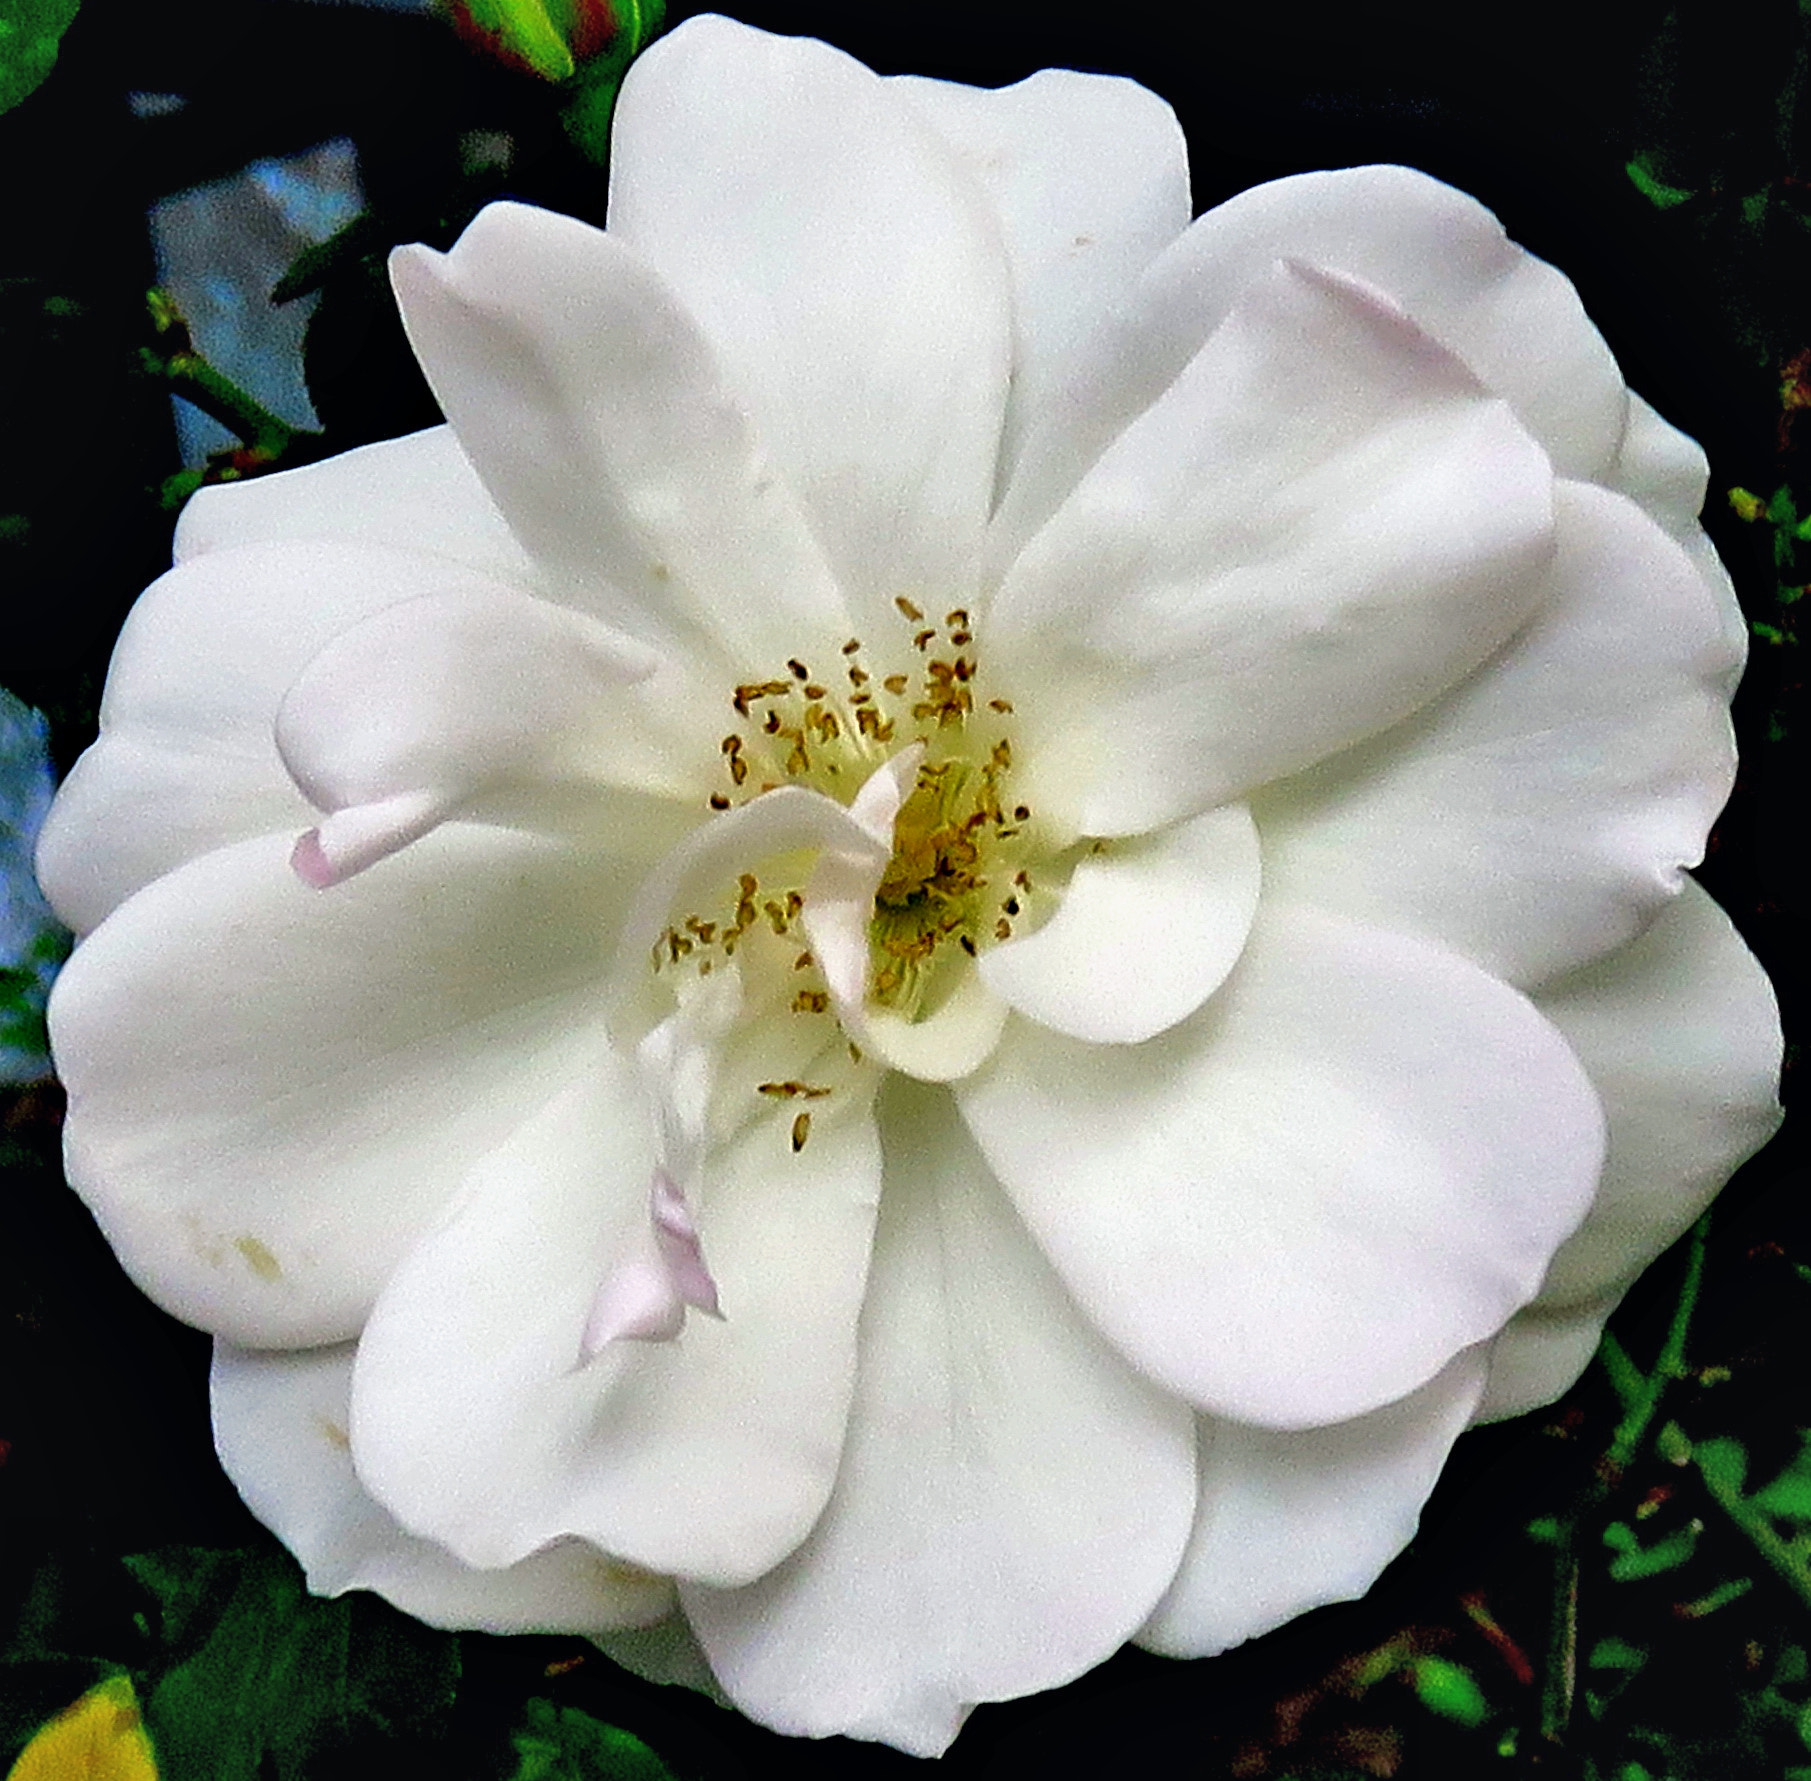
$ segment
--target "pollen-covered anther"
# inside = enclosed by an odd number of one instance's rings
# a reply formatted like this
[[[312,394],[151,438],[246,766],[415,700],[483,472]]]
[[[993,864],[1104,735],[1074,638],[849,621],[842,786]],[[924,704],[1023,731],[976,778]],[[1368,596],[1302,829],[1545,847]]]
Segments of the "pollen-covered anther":
[[[891,852],[874,894],[870,936],[870,996],[908,1018],[939,1003],[950,987],[943,960],[963,962],[1011,933],[1029,887],[1021,869],[1012,893],[1002,895],[1029,842],[1030,808],[1002,795],[1013,765],[1012,747],[997,721],[1013,711],[1009,699],[984,696],[970,611],[951,607],[937,623],[914,599],[901,593],[893,601],[922,660],[915,673],[870,671],[861,638],[849,637],[837,645],[844,671],[835,681],[817,678],[804,654],[785,659],[785,675],[739,683],[732,702],[745,728],[721,743],[733,790],[710,798],[712,810],[732,808],[781,785],[794,784],[844,802],[902,746],[915,747],[920,757],[893,819]],[[746,880],[714,950],[727,958],[753,932],[784,938],[799,918],[798,898],[759,897]],[[795,1013],[829,1013],[831,1001],[814,986],[789,1001]]]

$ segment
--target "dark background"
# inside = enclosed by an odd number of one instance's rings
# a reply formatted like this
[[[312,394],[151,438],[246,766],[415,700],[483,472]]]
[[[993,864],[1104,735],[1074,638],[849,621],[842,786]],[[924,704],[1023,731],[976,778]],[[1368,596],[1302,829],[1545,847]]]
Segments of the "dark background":
[[[1524,244],[1570,274],[1636,390],[1707,447],[1714,470],[1706,517],[1752,615],[1780,639],[1759,644],[1737,708],[1745,767],[1704,874],[1776,978],[1791,1036],[1803,1031],[1805,876],[1787,850],[1804,811],[1803,665],[1781,589],[1811,580],[1811,556],[1730,510],[1732,486],[1811,504],[1795,389],[1811,342],[1811,136],[1806,15],[1793,0],[1524,2],[1487,10],[1331,3],[1095,9],[744,4],[736,15],[770,29],[823,35],[877,67],[997,85],[1055,63],[1133,76],[1172,102],[1189,137],[1198,210],[1257,181],[1317,167],[1400,160],[1474,192]],[[30,521],[0,541],[0,681],[48,714],[62,767],[87,743],[113,634],[136,592],[167,564],[172,517],[157,492],[178,466],[166,387],[144,368],[143,293],[154,277],[144,211],[161,196],[342,134],[354,139],[374,219],[365,248],[334,265],[308,336],[306,376],[325,434],[296,457],[389,436],[439,418],[406,353],[381,281],[382,250],[393,240],[449,241],[479,202],[503,192],[602,221],[604,176],[562,136],[548,88],[476,55],[435,19],[312,0],[87,0],[48,83],[0,124],[0,506]],[[979,1712],[946,1766],[955,1774],[1009,1776],[1189,1762],[1189,1773],[1274,1777],[1551,1773],[1618,1781],[1780,1776],[1811,1757],[1791,1715],[1809,1691],[1777,1665],[1811,1640],[1811,1607],[1756,1560],[1660,1453],[1603,1479],[1614,1402],[1595,1371],[1561,1407],[1463,1441],[1413,1549],[1363,1605],[1324,1611],[1227,1658],[1184,1666],[1128,1652],[1068,1691]],[[36,1090],[0,1107],[0,1628],[154,1670],[128,1648],[155,1620],[119,1558],[171,1544],[254,1551],[261,1537],[218,1474],[205,1427],[205,1343],[139,1300],[54,1172],[55,1096]],[[297,1773],[391,1773],[409,1749],[425,1773],[507,1775],[506,1733],[536,1693],[633,1727],[681,1773],[717,1779],[778,1769],[805,1777],[904,1774],[910,1760],[845,1742],[790,1746],[688,1696],[627,1681],[569,1641],[469,1639],[449,1737],[427,1727],[356,1730]],[[1811,1252],[1800,1154],[1790,1134],[1740,1177],[1717,1212],[1693,1341],[1680,1414],[1745,1442],[1760,1476],[1788,1461],[1811,1418]],[[1551,1727],[1555,1563],[1526,1524],[1588,1500],[1578,1578],[1579,1650],[1611,1635],[1650,1654],[1635,1680],[1599,1712],[1580,1687],[1562,1732]],[[1642,1505],[1707,1524],[1695,1573],[1618,1583],[1605,1575],[1599,1523]],[[1430,1653],[1468,1666],[1490,1704],[1478,1726],[1426,1706],[1403,1663]],[[1677,1255],[1645,1280],[1615,1324],[1636,1359],[1651,1359],[1680,1283]],[[517,148],[506,177],[462,175],[456,145],[472,130],[507,131]],[[139,120],[124,102],[133,90],[182,94],[179,113]],[[1753,1586],[1725,1608],[1681,1611],[1739,1573]],[[1627,171],[1630,161],[1679,198],[1658,205]],[[59,1671],[18,1672],[50,1708]],[[1363,1657],[1381,1649],[1409,1656],[1370,1681]],[[1467,1600],[1529,1661],[1526,1680]]]

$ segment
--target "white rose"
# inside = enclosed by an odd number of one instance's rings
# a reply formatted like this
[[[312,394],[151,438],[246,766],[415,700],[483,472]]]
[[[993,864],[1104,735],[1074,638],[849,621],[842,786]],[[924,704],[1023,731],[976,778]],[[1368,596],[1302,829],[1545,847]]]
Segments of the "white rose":
[[[487,209],[449,255],[403,249],[394,276],[408,329],[451,425],[197,498],[114,658],[101,737],[64,789],[42,842],[42,877],[82,942],[52,1007],[73,1181],[146,1291],[217,1338],[215,1428],[227,1471],[324,1592],[369,1587],[438,1625],[588,1630],[644,1669],[705,1677],[770,1726],[943,1749],[971,1704],[1061,1684],[1128,1641],[1208,1654],[1367,1584],[1402,1545],[1460,1429],[1552,1398],[1585,1366],[1608,1309],[1774,1125],[1779,1036],[1769,988],[1724,917],[1685,876],[1730,786],[1741,619],[1695,517],[1706,479],[1699,451],[1629,394],[1570,286],[1465,197],[1409,170],[1377,166],[1278,181],[1190,222],[1183,144],[1168,108],[1129,82],[1051,71],[998,93],[875,76],[832,49],[703,18],[652,48],[622,94],[608,233],[512,204]]]

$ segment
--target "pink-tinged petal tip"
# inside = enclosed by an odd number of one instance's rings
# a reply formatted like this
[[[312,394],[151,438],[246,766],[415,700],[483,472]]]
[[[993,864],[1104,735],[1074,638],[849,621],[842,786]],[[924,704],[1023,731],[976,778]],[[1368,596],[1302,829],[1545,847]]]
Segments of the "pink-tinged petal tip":
[[[290,867],[302,881],[318,891],[330,888],[339,881],[339,876],[322,847],[319,828],[309,830],[299,837],[290,855]]]
[[[598,1288],[580,1344],[580,1366],[617,1340],[671,1341],[682,1333],[687,1306],[722,1321],[717,1285],[703,1258],[697,1227],[683,1193],[664,1168],[655,1169],[650,1192],[651,1254],[646,1249],[613,1267]]]
[[[684,1324],[685,1305],[662,1262],[638,1257],[611,1272],[599,1287],[581,1340],[580,1361],[581,1366],[617,1340],[668,1341],[678,1336]]]
[[[656,1242],[673,1286],[684,1303],[717,1318],[722,1319],[717,1286],[703,1258],[698,1230],[682,1192],[664,1170],[656,1170],[651,1195],[651,1212]]]

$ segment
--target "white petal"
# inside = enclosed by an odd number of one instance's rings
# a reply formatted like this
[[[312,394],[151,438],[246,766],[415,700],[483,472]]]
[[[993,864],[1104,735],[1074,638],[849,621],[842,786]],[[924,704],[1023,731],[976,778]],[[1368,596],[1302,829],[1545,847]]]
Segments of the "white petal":
[[[739,1584],[765,1571],[796,1547],[817,1517],[834,1479],[854,1373],[856,1320],[867,1270],[881,1165],[864,1095],[849,1092],[818,1102],[810,1142],[794,1154],[785,1136],[790,1114],[772,1116],[748,1084],[749,1121],[711,1151],[692,1202],[724,1318],[689,1317],[671,1342],[617,1341],[583,1361],[583,1336],[597,1285],[645,1235],[653,1153],[651,1120],[625,1060],[600,1055],[523,1130],[474,1169],[458,1213],[395,1270],[362,1338],[355,1377],[352,1436],[361,1477],[403,1524],[441,1541],[471,1564],[502,1565],[569,1534],[651,1569]],[[787,1070],[785,1029],[749,1048],[780,1075]],[[749,1068],[732,1058],[725,1071],[737,1084]]]
[[[1551,543],[1551,477],[1544,454],[1462,365],[1372,293],[1301,267],[1278,267],[1248,287],[1232,314],[1167,393],[1120,438],[1018,560],[988,611],[988,660],[1014,704],[1027,802],[1042,815],[1089,835],[1137,833],[1228,801],[1406,716],[1487,658],[1532,610]]]
[[[1663,419],[1643,398],[1629,393],[1627,425],[1614,460],[1600,480],[1605,486],[1634,500],[1672,536],[1682,540],[1698,529],[1709,477],[1708,460],[1698,443]]]
[[[1065,363],[1084,348],[1154,257],[1187,227],[1191,216],[1187,146],[1174,113],[1160,97],[1129,79],[1048,68],[1005,88],[991,90],[910,76],[891,80],[955,151],[964,168],[980,185],[997,217],[1012,277],[1013,369],[1001,468],[1005,479],[1029,419],[1048,402]]]
[[[1627,427],[1616,460],[1602,480],[1606,486],[1633,499],[1687,550],[1716,600],[1732,660],[1728,689],[1733,692],[1748,650],[1748,628],[1729,575],[1699,523],[1709,479],[1708,460],[1698,443],[1663,419],[1644,399],[1630,392]]]
[[[1079,861],[1055,915],[1035,934],[992,947],[980,956],[979,971],[990,987],[1015,1011],[1073,1037],[1100,1043],[1136,1043],[1159,1034],[1194,1012],[1234,967],[1257,909],[1261,870],[1257,831],[1245,806],[1233,804]]]
[[[1191,1421],[1184,1407],[1137,1377],[1085,1323],[1011,1211],[940,1091],[894,1079],[882,1110],[887,1177],[869,1297],[863,1311],[857,1392],[836,1491],[809,1541],[778,1569],[742,1590],[682,1588],[686,1611],[720,1681],[742,1710],[786,1733],[876,1738],[923,1756],[946,1748],[972,1705],[1058,1685],[1108,1657],[1140,1622],[1172,1576],[1195,1503]]]
[[[550,1546],[503,1570],[477,1570],[462,1564],[445,1549],[407,1533],[366,1492],[354,1472],[347,1428],[353,1347],[261,1354],[217,1342],[211,1376],[214,1437],[223,1466],[253,1512],[301,1562],[312,1592],[332,1597],[355,1589],[371,1590],[433,1627],[494,1632],[589,1632],[653,1622],[670,1610],[671,1581],[616,1561],[576,1541]]]
[[[768,36],[715,16],[685,22],[639,57],[624,82],[613,135],[609,228],[647,257],[703,325],[783,474],[801,500],[869,644],[901,630],[891,599],[918,591],[959,604],[973,587],[992,488],[1009,371],[1011,318],[1005,255],[986,207],[944,144],[899,94],[851,59],[815,40]]]
[[[908,1019],[885,1007],[870,1005],[842,1014],[842,1024],[863,1050],[890,1069],[925,1082],[953,1082],[979,1068],[996,1047],[1006,1022],[1007,1006],[991,989],[977,969],[966,965],[958,967],[954,987],[933,1011]]]
[[[1590,1364],[1599,1347],[1605,1323],[1618,1302],[1618,1294],[1592,1304],[1548,1312],[1535,1306],[1513,1317],[1490,1346],[1489,1376],[1485,1391],[1473,1415],[1474,1422],[1482,1423],[1510,1418],[1554,1402],[1577,1381]]]
[[[1246,288],[1278,259],[1298,260],[1351,276],[1386,293],[1509,405],[1563,475],[1595,478],[1609,468],[1623,433],[1626,395],[1616,364],[1567,279],[1508,240],[1496,218],[1473,199],[1411,168],[1372,166],[1300,175],[1251,188],[1200,217],[1147,271],[1114,328],[1101,330],[1094,351],[1073,361],[1063,390],[1041,411],[996,524],[992,560],[1005,564],[1123,428],[1160,396],[1232,311]]]
[[[1203,1418],[1201,1428],[1201,1488],[1195,1528],[1176,1580],[1137,1642],[1166,1656],[1211,1656],[1322,1605],[1362,1596],[1414,1535],[1422,1508],[1483,1390],[1485,1362],[1480,1348],[1457,1355],[1435,1378],[1408,1397],[1344,1424],[1284,1433]]]
[[[609,1632],[596,1636],[594,1641],[613,1661],[640,1678],[660,1685],[685,1687],[706,1695],[718,1705],[730,1709],[733,1705],[715,1680],[705,1657],[682,1614],[676,1613],[649,1627]]]
[[[1602,1158],[1602,1119],[1593,1092],[1563,1039],[1520,995],[1443,949],[1301,908],[1265,909],[1231,978],[1195,1018],[1138,1048],[1093,1046],[1024,1024],[1012,1028],[989,1069],[960,1086],[959,1099],[984,1153],[1086,1311],[1152,1377],[1210,1413],[1290,1430],[1350,1418],[1404,1396],[1533,1297],[1551,1253],[1585,1213]]]
[[[394,604],[339,635],[305,667],[278,707],[274,736],[284,764],[317,809],[330,814],[318,833],[333,883],[350,874],[331,842],[347,821],[380,806],[409,806],[394,845],[412,841],[433,824],[457,816],[558,830],[563,816],[612,785],[703,800],[705,774],[667,758],[638,693],[657,663],[649,651],[581,614],[503,587],[473,587]],[[353,870],[361,870],[395,846],[362,849]]]
[[[1270,895],[1298,898],[1441,940],[1510,980],[1529,987],[1630,940],[1678,890],[1732,784],[1735,751],[1725,700],[1730,659],[1713,602],[1685,554],[1626,499],[1568,482],[1558,489],[1558,549],[1548,602],[1527,629],[1467,683],[1406,726],[1256,800]]]
[[[339,541],[220,547],[161,576],[135,603],[115,649],[101,711],[101,736],[67,780],[40,839],[39,874],[61,917],[80,932],[93,927],[138,888],[202,853],[258,834],[304,829],[313,816],[276,754],[272,727],[283,692],[312,656],[343,630],[389,605],[432,593],[491,586],[482,576],[439,557],[405,550]]]
[[[1722,911],[1699,886],[1689,883],[1641,936],[1619,952],[1542,990],[1535,1003],[1572,1045],[1603,1101],[1610,1129],[1603,1181],[1583,1225],[1560,1249],[1549,1267],[1536,1308],[1550,1310],[1619,1295],[1688,1228],[1738,1166],[1771,1136],[1782,1118],[1777,1096],[1782,1048],[1777,1004],[1766,976]]]
[[[441,426],[355,449],[311,465],[199,489],[185,505],[176,529],[174,549],[178,563],[211,552],[286,541],[332,541],[373,545],[442,557],[511,585],[532,585],[533,569],[448,427]]]
[[[624,242],[569,217],[511,202],[480,211],[448,255],[410,246],[392,257],[392,277],[411,340],[462,445],[511,525],[557,590],[615,626],[665,646],[707,651],[734,670],[770,672],[793,653],[844,639],[849,621],[829,572],[789,492],[761,457],[744,411],[726,394],[710,344],[669,289]]]
[[[389,1271],[450,1199],[469,1165],[542,1103],[602,1019],[601,988],[623,883],[616,863],[498,829],[451,825],[332,893],[310,891],[289,869],[290,836],[263,837],[201,858],[135,895],[79,947],[57,981],[49,1015],[57,1064],[71,1095],[65,1150],[70,1177],[134,1279],[172,1314],[247,1346],[305,1346],[355,1334]]]

